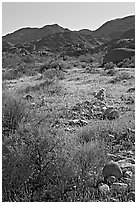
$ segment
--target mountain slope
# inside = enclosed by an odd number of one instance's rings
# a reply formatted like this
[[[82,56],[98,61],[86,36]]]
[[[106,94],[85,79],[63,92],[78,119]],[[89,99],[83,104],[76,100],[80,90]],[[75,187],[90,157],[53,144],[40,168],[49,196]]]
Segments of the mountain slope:
[[[109,21],[104,24],[99,28],[97,30],[93,31],[93,35],[94,37],[97,36],[104,36],[112,38],[119,37],[126,31],[130,29],[135,29],[135,16],[133,15],[131,16],[126,17],[119,19],[117,19]]]
[[[17,46],[17,45],[25,48],[28,47],[28,42],[29,44],[30,42],[33,52],[36,47],[36,51],[41,50],[41,51],[45,50],[49,50],[53,52],[56,51],[61,51],[61,53],[64,49],[71,50],[81,50],[85,51],[90,50],[97,48],[101,48],[103,43],[104,44],[110,42],[114,39],[133,38],[134,40],[135,32],[135,16],[133,15],[134,16],[130,16],[119,19],[112,20],[107,22],[101,26],[101,27],[94,31],[92,31],[88,29],[84,29],[77,31],[71,31],[56,24],[51,25],[47,25],[41,28],[23,28],[16,31],[12,33],[2,37],[3,42],[4,40],[3,46],[9,46],[5,44],[5,42],[12,43],[12,44]],[[27,42],[27,46],[25,45]]]
[[[47,36],[48,35],[60,32],[65,32],[69,30],[64,28],[63,28],[56,24],[52,24],[54,25],[47,25],[41,28],[23,28],[18,30],[13,33],[9,34],[5,36],[3,36],[3,40],[15,44],[30,42],[32,41],[39,40]]]

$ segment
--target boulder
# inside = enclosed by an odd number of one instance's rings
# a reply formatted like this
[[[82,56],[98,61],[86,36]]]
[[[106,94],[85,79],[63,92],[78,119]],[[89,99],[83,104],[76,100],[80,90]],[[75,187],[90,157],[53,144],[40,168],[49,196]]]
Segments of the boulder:
[[[118,163],[113,161],[110,161],[109,163],[105,165],[103,169],[103,173],[104,179],[110,177],[110,176],[114,176],[118,179],[122,177],[123,175],[122,171]]]
[[[103,113],[103,119],[107,119],[106,118],[110,120],[115,120],[113,119],[119,118],[119,112],[112,107],[107,107],[105,111]]]
[[[103,60],[103,64],[105,64],[109,62],[113,62],[116,63],[121,61],[126,58],[130,58],[135,55],[135,51],[134,49],[122,48],[117,48],[115,49],[114,49],[108,52],[105,56]]]

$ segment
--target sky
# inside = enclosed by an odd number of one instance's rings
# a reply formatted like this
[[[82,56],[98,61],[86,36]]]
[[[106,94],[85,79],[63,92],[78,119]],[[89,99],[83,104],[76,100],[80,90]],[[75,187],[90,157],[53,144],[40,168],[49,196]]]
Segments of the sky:
[[[21,28],[26,27],[42,27],[46,25],[57,24],[65,28],[69,28],[71,30],[75,30],[86,29],[95,30],[99,28],[103,24],[107,21],[112,20],[116,18],[120,18],[131,15],[135,14],[135,2],[2,2],[2,35],[6,34],[11,33]]]

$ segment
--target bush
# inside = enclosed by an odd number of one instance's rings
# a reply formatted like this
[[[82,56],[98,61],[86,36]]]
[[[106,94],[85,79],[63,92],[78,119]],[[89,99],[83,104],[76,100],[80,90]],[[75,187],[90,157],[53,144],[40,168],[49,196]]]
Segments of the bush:
[[[115,76],[111,81],[110,79],[109,83],[115,83],[123,80],[127,80],[133,77],[132,75],[131,77],[131,74],[127,72],[122,72],[122,71],[118,73],[117,76]]]
[[[61,142],[58,138],[53,140],[52,136],[48,134],[48,132],[32,127],[26,126],[19,129],[7,139],[3,143],[3,184],[3,201],[6,202],[12,201],[13,202],[20,202],[47,201],[56,201],[63,200],[67,191],[69,191],[72,186],[73,185],[69,186],[68,182],[72,183],[73,171],[72,167],[65,158],[61,156],[60,151]]]
[[[117,66],[112,62],[109,62],[104,65],[105,70],[106,70],[112,69]]]
[[[107,75],[114,76],[116,72],[115,68],[113,68],[107,71]]]
[[[28,63],[34,63],[36,61],[32,58],[34,57],[29,56],[25,56],[24,58],[23,56],[23,62]]]
[[[80,56],[79,57],[79,61],[82,62],[90,63],[94,61],[93,60],[91,56],[92,55],[82,55]]]
[[[25,116],[25,108],[24,104],[20,99],[16,98],[9,94],[5,93],[3,94],[2,103],[2,123],[3,133],[4,135],[8,133],[8,134],[15,131],[18,128],[19,124],[24,116]]]
[[[16,69],[17,70],[13,70],[7,71],[3,73],[2,74],[2,78],[3,82],[5,80],[11,80],[19,78],[22,76],[22,73],[20,72]]]

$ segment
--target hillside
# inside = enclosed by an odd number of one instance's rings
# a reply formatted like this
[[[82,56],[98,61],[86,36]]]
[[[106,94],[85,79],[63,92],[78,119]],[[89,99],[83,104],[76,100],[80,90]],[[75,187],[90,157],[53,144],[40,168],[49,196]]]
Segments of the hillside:
[[[54,34],[60,32],[65,32],[67,30],[68,32],[68,29],[63,28],[56,24],[52,24],[54,25],[47,25],[41,28],[23,28],[16,31],[3,37],[3,40],[10,42],[14,44],[23,43],[29,42],[42,39],[42,38],[47,36],[48,35]]]
[[[130,16],[119,19],[112,20],[107,22],[101,26],[101,27],[94,31],[93,32],[93,36],[104,36],[112,38],[119,37],[126,31],[131,29],[135,29],[135,16],[133,15],[134,16]]]
[[[54,42],[56,47],[58,45],[57,49],[59,49],[60,45],[60,44],[66,43],[64,45],[68,44],[68,42],[73,45],[78,44],[76,43],[86,45],[87,48],[93,48],[99,46],[103,43],[105,43],[109,40],[113,39],[114,38],[120,38],[125,32],[129,33],[124,35],[130,36],[132,35],[133,36],[132,28],[134,31],[135,27],[135,16],[129,16],[124,18],[112,20],[107,22],[101,26],[101,27],[94,31],[92,31],[88,29],[84,29],[77,31],[71,31],[56,24],[51,25],[47,25],[41,28],[23,28],[16,31],[12,33],[2,37],[2,40],[14,44],[33,42],[35,44],[37,44],[37,47],[42,47],[42,43],[44,43],[44,47],[48,45],[49,48],[54,47]],[[130,33],[128,32],[132,32],[132,34],[130,35]],[[62,44],[61,47],[62,49]]]

